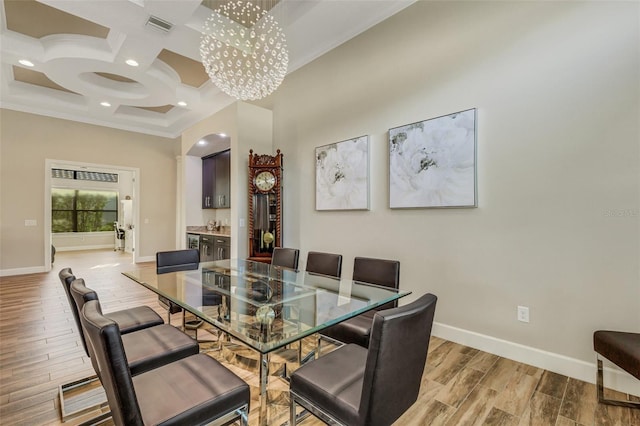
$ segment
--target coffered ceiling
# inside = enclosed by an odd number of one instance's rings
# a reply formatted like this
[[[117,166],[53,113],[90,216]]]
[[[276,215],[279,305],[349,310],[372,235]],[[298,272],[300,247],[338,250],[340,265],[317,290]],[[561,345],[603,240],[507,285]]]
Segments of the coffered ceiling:
[[[200,31],[205,20],[224,0],[0,0],[0,85],[0,107],[9,109],[168,137],[177,137],[187,128],[235,101],[210,82],[199,58]],[[293,71],[397,12],[416,0],[260,0],[261,6],[268,8],[284,29],[289,47],[289,72]],[[127,60],[136,60],[137,66],[128,65]]]

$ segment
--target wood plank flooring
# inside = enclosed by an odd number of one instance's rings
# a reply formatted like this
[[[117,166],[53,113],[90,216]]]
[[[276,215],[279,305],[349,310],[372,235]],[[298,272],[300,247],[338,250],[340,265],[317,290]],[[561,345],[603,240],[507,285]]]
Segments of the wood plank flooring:
[[[84,278],[88,286],[98,292],[105,313],[144,304],[152,307],[165,319],[167,313],[158,304],[154,294],[119,273],[134,268],[130,255],[109,250],[79,252],[57,252],[55,266],[50,273],[36,274],[0,278],[0,425],[61,425],[58,392],[58,385],[93,374],[91,363],[84,354],[66,296],[56,274],[64,267],[71,267],[76,276]],[[640,410],[598,405],[594,385],[434,337],[431,341],[419,399],[395,425],[586,425],[627,425],[640,426]],[[287,382],[273,380],[270,391],[270,425],[279,425],[287,420]],[[221,357],[227,366],[255,387],[257,383],[256,373],[218,352],[211,356]],[[251,425],[257,424],[258,405],[257,392],[253,391],[250,420]],[[308,426],[321,424],[316,418],[309,418],[301,423]],[[172,320],[180,322],[180,315],[175,315]],[[64,425],[78,424],[71,420]]]

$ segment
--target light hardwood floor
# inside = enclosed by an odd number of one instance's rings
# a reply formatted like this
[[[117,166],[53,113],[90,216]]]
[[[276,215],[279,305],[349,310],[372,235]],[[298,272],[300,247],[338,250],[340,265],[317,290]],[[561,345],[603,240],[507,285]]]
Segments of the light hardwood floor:
[[[57,275],[62,267],[71,267],[76,276],[85,278],[87,286],[97,291],[105,312],[127,308],[143,304],[151,306],[165,319],[167,314],[158,304],[154,294],[119,273],[134,268],[130,255],[110,250],[79,252],[58,252],[54,267],[50,273],[36,274],[0,278],[0,425],[60,425],[58,385],[93,373],[90,361],[85,357],[68,303]],[[395,424],[402,425],[640,425],[640,410],[597,405],[594,385],[433,337],[431,341],[419,399]],[[280,425],[287,419],[286,383],[275,380],[270,395],[271,404],[269,424]],[[255,372],[239,368],[238,363],[227,357],[224,362],[252,385],[256,384]],[[257,424],[258,401],[254,386],[250,423]],[[301,423],[305,425],[322,424],[313,417]],[[179,322],[180,314],[173,318]]]

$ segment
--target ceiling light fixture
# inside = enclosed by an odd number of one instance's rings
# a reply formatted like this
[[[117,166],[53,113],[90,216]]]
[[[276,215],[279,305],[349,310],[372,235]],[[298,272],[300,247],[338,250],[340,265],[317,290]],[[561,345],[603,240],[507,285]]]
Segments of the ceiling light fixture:
[[[34,63],[26,59],[20,59],[18,62],[23,65],[29,67],[34,67]]]
[[[136,60],[132,59],[129,59],[125,61],[126,64],[130,66],[135,67],[139,66],[139,64]]]
[[[286,75],[289,60],[285,34],[272,15],[258,5],[242,0],[233,0],[217,8],[204,23],[203,34],[200,46],[200,52],[206,72],[217,87],[225,93],[239,100],[257,100],[267,96],[277,89]]]
[[[186,105],[188,104],[184,101],[178,101],[177,104],[178,105],[182,107],[188,106]]]
[[[105,101],[104,101],[100,103],[100,105],[105,107],[109,107],[112,105],[109,102]]]

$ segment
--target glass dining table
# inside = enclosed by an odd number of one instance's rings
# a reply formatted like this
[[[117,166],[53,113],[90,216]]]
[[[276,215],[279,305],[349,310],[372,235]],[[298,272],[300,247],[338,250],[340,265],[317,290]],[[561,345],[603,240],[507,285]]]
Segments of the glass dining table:
[[[267,390],[269,375],[270,354],[277,350],[340,322],[410,294],[409,292],[346,279],[340,279],[301,271],[299,272],[258,262],[236,259],[202,262],[197,270],[172,272],[158,275],[153,268],[141,268],[122,273],[127,277],[166,298],[257,352],[260,357],[260,425],[267,425]]]

